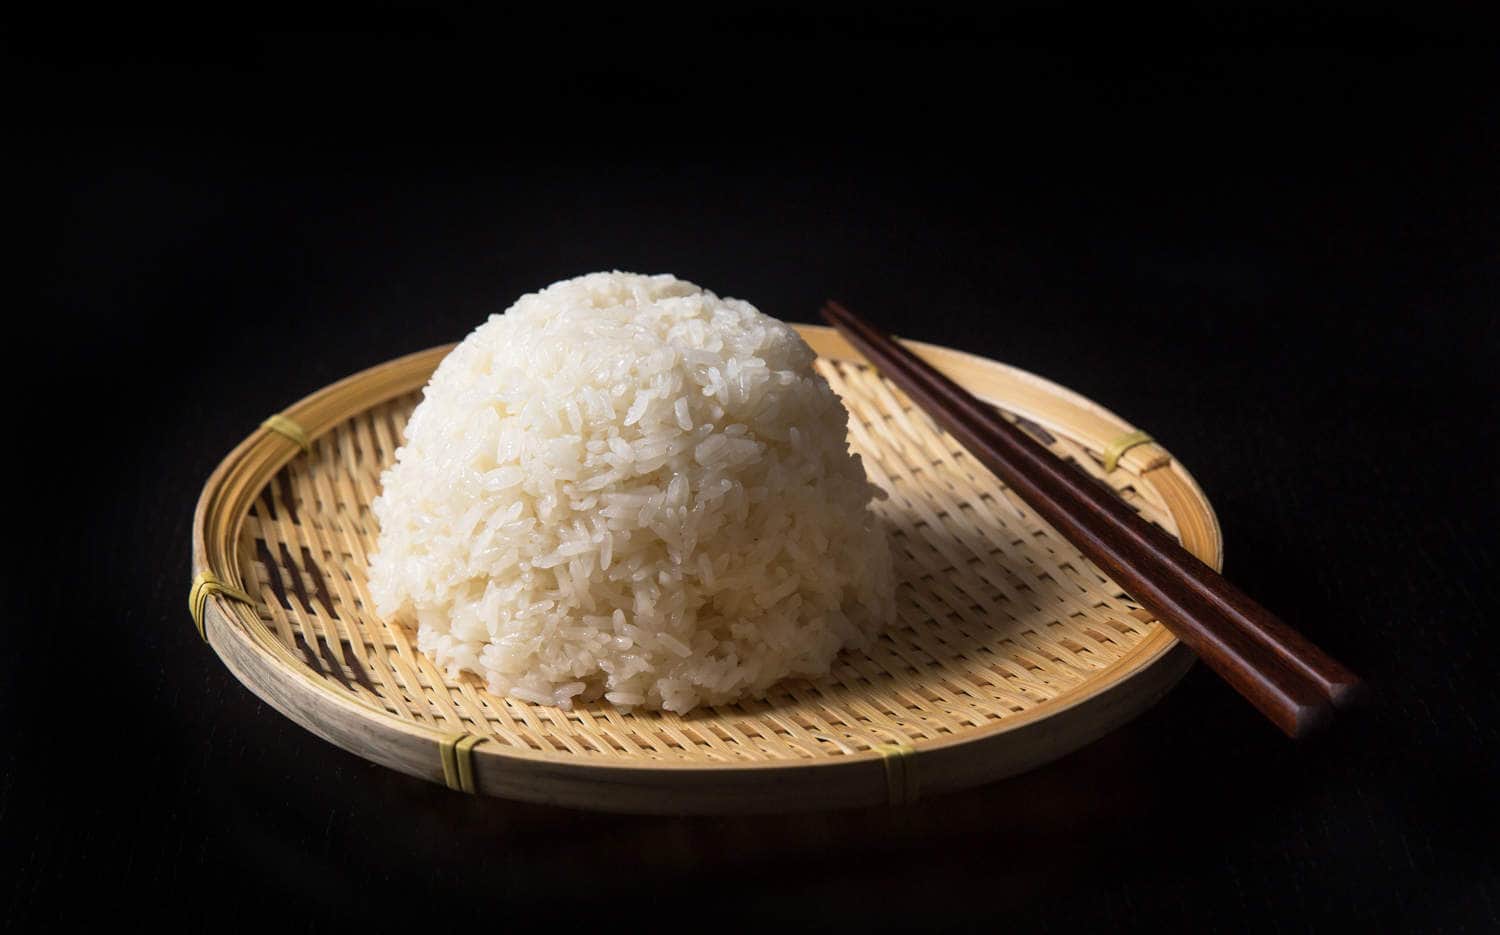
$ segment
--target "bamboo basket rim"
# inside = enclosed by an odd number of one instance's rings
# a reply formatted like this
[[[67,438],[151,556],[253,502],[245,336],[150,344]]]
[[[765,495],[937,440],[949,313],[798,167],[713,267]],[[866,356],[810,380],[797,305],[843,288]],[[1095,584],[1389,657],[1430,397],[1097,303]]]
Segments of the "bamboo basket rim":
[[[239,563],[232,560],[250,500],[224,501],[226,481],[243,470],[250,472],[249,489],[260,489],[301,452],[275,433],[263,427],[243,439],[211,473],[195,506],[192,539],[192,574],[211,569],[231,584]],[[1103,699],[1149,669],[1166,665],[1173,654],[1183,657],[1154,698],[1127,715],[1133,717],[1172,686],[1190,666],[1192,657],[1165,628],[1153,622],[1153,632],[1104,669],[1057,699],[986,725],[913,743],[911,756],[918,761],[928,754],[997,740]],[[349,716],[376,722],[379,729],[422,741],[440,742],[453,733],[405,720],[347,694],[330,690],[325,676],[273,641],[258,639],[246,607],[215,595],[206,602],[203,624],[210,645],[236,678],[254,689],[226,642],[232,639],[243,651],[270,656],[291,689],[316,695],[320,704],[335,706]],[[902,342],[941,370],[968,368],[1002,373],[1041,396],[1064,404],[1095,423],[1093,431],[1038,410],[1026,400],[996,399],[977,389],[975,394],[1059,435],[1102,446],[1136,428],[1099,403],[1032,372],[967,352],[902,338]],[[355,373],[315,391],[282,410],[314,439],[344,420],[424,385],[430,366],[414,383],[409,373],[437,363],[455,345],[447,344],[408,354]],[[703,761],[585,758],[573,753],[482,743],[472,749],[472,757],[539,762],[568,770],[723,775],[730,773],[843,768],[886,758],[879,750],[864,750],[816,759]],[[1223,542],[1217,516],[1196,480],[1180,461],[1150,441],[1120,458],[1144,483],[1170,480],[1196,508],[1197,540],[1188,547],[1213,568],[1222,568]],[[794,327],[828,359],[866,362],[832,328],[794,323]],[[302,725],[329,739],[326,733],[294,716]]]

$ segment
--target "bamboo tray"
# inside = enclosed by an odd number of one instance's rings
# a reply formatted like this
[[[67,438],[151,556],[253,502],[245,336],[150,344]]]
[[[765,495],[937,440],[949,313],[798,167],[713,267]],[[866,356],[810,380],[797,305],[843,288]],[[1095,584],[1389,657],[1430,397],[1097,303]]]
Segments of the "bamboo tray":
[[[1193,661],[1171,635],[962,450],[828,327],[796,326],[820,356],[818,365],[851,410],[851,439],[875,481],[892,495],[876,505],[891,527],[898,580],[898,619],[869,654],[845,652],[825,680],[782,682],[764,699],[677,715],[665,712],[623,713],[602,700],[567,712],[490,695],[472,674],[451,680],[419,652],[409,623],[376,617],[366,591],[365,569],[377,532],[369,507],[422,387],[449,347],[412,354],[349,377],[298,402],[242,442],[211,475],[196,507],[191,604],[207,640],[233,674],[266,702],[322,738],[374,762],[467,792],[593,809],[629,812],[752,812],[900,803],[1013,775],[1074,750],[1135,716],[1165,693]],[[1213,510],[1187,470],[1131,426],[1085,398],[1023,371],[967,354],[912,342],[913,350],[1099,480],[1217,569],[1222,542]]]

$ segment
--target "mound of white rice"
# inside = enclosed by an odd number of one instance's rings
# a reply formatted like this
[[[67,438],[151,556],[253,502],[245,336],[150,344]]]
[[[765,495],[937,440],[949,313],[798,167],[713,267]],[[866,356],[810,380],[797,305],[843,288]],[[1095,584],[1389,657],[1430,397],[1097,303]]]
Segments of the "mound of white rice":
[[[567,708],[575,698],[680,711],[761,693],[782,677],[824,675],[842,646],[865,646],[892,614],[892,578],[888,542],[867,504],[878,493],[847,446],[847,412],[813,365],[814,354],[791,328],[742,301],[722,298],[673,277],[616,273],[586,275],[525,296],[478,328],[439,365],[407,427],[405,440],[373,506],[381,530],[368,581],[380,614],[415,613],[421,649],[450,671],[477,672],[494,693]]]

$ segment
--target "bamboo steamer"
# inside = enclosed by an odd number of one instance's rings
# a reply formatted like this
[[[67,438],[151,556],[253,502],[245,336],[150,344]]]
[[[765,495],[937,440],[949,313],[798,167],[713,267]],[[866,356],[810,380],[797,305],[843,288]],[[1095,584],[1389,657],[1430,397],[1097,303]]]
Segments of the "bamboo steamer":
[[[366,589],[366,564],[378,531],[369,507],[423,385],[450,347],[432,348],[359,373],[297,402],[242,442],[211,475],[197,504],[193,534],[194,606],[209,644],[236,678],[273,707],[319,736],[371,761],[467,792],[609,811],[661,813],[782,811],[905,802],[1010,776],[1070,752],[1130,719],[1162,696],[1190,666],[1193,657],[1172,636],[876,372],[831,328],[796,326],[819,356],[818,367],[850,408],[851,443],[889,498],[877,504],[893,531],[899,618],[869,653],[845,652],[825,679],[780,682],[766,698],[675,715],[669,712],[622,712],[603,701],[564,711],[490,695],[476,676],[448,679],[416,646],[409,623],[377,617]],[[1184,467],[1118,417],[1071,391],[1006,365],[944,348],[907,341],[914,351],[1104,484],[1214,568],[1222,564],[1221,536],[1211,506]]]

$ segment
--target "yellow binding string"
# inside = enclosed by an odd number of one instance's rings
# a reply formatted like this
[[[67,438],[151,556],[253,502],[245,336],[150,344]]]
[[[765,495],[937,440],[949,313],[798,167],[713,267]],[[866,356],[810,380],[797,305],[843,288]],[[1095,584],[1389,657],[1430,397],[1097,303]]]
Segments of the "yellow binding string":
[[[311,453],[311,443],[306,431],[295,421],[281,414],[275,414],[263,421],[262,427],[282,435],[295,443],[306,453]]]
[[[886,777],[889,803],[893,805],[910,804],[918,800],[918,785],[914,749],[911,745],[903,743],[888,743],[875,746],[874,750],[881,755]]]
[[[243,591],[225,582],[209,570],[205,569],[197,574],[193,581],[189,598],[189,609],[200,637],[207,641],[205,625],[205,611],[208,598],[215,593],[247,603],[253,603],[254,599]]]
[[[487,739],[477,735],[459,733],[448,736],[440,741],[439,747],[445,782],[450,789],[472,794],[476,793],[475,776],[473,768],[472,751],[473,747]]]
[[[1112,472],[1116,467],[1120,458],[1130,449],[1142,444],[1152,443],[1153,439],[1149,434],[1143,431],[1137,430],[1118,437],[1102,450],[1103,467],[1106,472]]]

